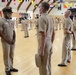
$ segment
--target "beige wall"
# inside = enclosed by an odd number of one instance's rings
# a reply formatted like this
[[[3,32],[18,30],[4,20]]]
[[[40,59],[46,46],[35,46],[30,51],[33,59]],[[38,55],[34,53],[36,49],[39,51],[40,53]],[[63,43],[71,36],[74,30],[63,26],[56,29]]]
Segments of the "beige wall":
[[[62,19],[63,17],[64,19],[64,16],[58,15],[49,15],[53,17],[53,18],[57,17]]]
[[[12,17],[17,17],[18,21],[19,24],[19,13],[17,12],[13,12]]]

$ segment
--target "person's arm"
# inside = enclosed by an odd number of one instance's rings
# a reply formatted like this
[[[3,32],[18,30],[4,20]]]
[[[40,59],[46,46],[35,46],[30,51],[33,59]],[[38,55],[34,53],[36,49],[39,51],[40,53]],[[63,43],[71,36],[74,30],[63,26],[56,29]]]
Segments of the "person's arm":
[[[13,38],[12,41],[14,45],[16,38],[15,27],[15,21],[12,21],[13,27],[12,26],[13,32]]]
[[[38,55],[43,56],[44,56],[45,52],[44,53],[45,45],[46,33],[46,20],[45,22],[44,18],[40,18],[39,21],[39,32],[41,35],[40,42],[41,40],[40,49],[40,54]]]
[[[53,44],[55,37],[55,32],[53,28],[52,40],[51,40]]]
[[[16,38],[16,34],[14,30],[13,31],[13,40],[17,39]]]
[[[41,34],[41,52],[40,56],[44,56],[44,55],[45,43],[46,36],[45,32],[40,32]]]
[[[69,25],[72,23],[68,20],[65,20],[65,28],[64,26],[65,30],[64,28],[64,34],[72,34],[72,32],[69,28]]]
[[[6,38],[2,32],[1,30],[0,33],[0,37],[4,39],[7,43],[12,44],[12,41]]]
[[[14,44],[16,39],[16,34],[14,30],[13,33],[13,39],[12,44]]]
[[[65,27],[65,32],[63,33],[68,34],[72,34],[72,32],[66,28]]]
[[[5,40],[8,44],[12,44],[12,42],[9,38],[8,40],[6,36],[5,38],[5,35],[3,33],[4,25],[4,23],[1,17],[0,19],[0,37]]]

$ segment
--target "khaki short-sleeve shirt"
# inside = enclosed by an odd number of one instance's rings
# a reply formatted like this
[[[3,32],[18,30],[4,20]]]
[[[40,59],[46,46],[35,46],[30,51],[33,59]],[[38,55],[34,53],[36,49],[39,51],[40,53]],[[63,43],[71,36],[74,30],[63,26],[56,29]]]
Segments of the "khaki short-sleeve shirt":
[[[37,33],[38,41],[38,45],[40,50],[41,42],[41,33],[39,32],[45,32],[46,34],[46,43],[45,44],[47,45],[45,45],[50,51],[50,49],[52,46],[52,42],[51,41],[54,27],[53,19],[49,16],[47,15],[49,14],[45,13],[44,14],[43,13],[39,19],[38,18],[38,22],[37,25],[38,23],[37,27],[37,31],[38,35]]]
[[[8,20],[4,18],[0,18],[0,31],[2,31],[2,32],[5,36],[6,37],[11,40],[13,40],[13,31],[15,30],[14,27],[14,22],[12,20]],[[2,40],[3,40],[3,39],[2,38]]]
[[[71,19],[69,18],[65,18],[64,21],[64,32],[66,28],[67,29],[69,29],[67,30],[73,31],[73,23]],[[70,38],[73,36],[70,34],[65,34],[65,37]]]
[[[25,19],[21,21],[22,25],[25,27],[29,26],[28,25],[28,20]]]
[[[43,19],[45,18],[41,17],[39,20],[39,32],[42,31],[42,32],[46,32],[47,21]]]

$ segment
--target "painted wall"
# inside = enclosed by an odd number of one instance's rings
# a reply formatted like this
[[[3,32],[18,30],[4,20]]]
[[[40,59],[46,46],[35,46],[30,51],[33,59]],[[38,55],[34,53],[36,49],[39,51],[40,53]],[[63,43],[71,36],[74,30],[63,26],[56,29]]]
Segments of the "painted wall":
[[[19,17],[20,17],[18,12],[13,12],[12,17],[16,17],[19,24]]]
[[[65,8],[63,8],[63,4],[61,4],[61,10],[58,10],[58,9],[54,7],[50,13],[48,14],[53,15],[59,15],[64,16],[64,14],[67,9]]]

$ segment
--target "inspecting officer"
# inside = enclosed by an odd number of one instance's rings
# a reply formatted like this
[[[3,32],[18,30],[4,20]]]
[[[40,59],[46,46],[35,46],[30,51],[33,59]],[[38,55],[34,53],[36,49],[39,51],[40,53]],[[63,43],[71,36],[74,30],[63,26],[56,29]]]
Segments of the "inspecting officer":
[[[6,75],[11,75],[11,72],[18,72],[18,70],[14,68],[13,67],[13,62],[14,52],[15,42],[16,36],[14,26],[14,22],[10,19],[12,19],[12,12],[13,14],[12,9],[11,7],[6,7],[2,9],[4,17],[2,18],[0,18],[0,35],[2,44],[3,52],[3,56],[5,68]]]

